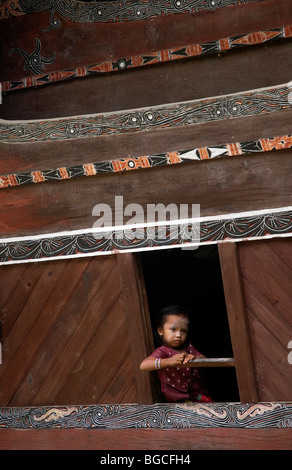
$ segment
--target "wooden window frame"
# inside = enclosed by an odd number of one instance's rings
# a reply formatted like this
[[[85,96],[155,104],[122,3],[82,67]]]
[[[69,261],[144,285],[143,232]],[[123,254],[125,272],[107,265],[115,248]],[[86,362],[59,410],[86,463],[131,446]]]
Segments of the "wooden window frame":
[[[233,358],[223,358],[194,361],[190,366],[197,367],[234,367],[235,369],[240,400],[243,403],[254,403],[258,401],[258,397],[252,353],[252,347],[250,338],[246,312],[245,300],[241,277],[238,255],[238,248],[236,242],[219,242],[217,245],[221,270],[222,280],[232,347],[233,351]],[[142,329],[139,333],[139,337],[144,337],[145,343],[142,351],[148,355],[153,349],[153,338],[148,309],[147,304],[147,295],[145,290],[144,281],[141,271],[141,265],[137,271],[137,263],[139,263],[136,257],[131,257],[128,262],[132,263],[131,269],[125,269],[125,278],[127,283],[132,283],[133,291],[135,290],[140,299],[141,304],[140,309],[144,314],[142,321],[143,325]],[[145,388],[145,374],[139,374],[138,367],[138,363],[135,366],[137,381],[141,382],[143,393],[140,394],[141,399],[140,403],[151,403],[151,396],[149,392],[149,384],[152,390],[152,403],[160,401],[161,397],[157,389],[157,383],[153,378],[152,374],[147,374],[149,379]],[[131,343],[135,344],[135,340],[137,336],[134,331],[138,331],[141,327],[141,321],[138,325],[139,320],[136,314],[132,324],[134,328]],[[131,280],[126,275],[127,271],[136,274]]]
[[[237,244],[234,242],[225,242],[223,243],[218,243],[218,247],[219,255],[225,299],[232,345],[239,392],[241,402],[258,402],[258,397],[254,369],[251,344],[246,313],[245,301],[240,271]]]

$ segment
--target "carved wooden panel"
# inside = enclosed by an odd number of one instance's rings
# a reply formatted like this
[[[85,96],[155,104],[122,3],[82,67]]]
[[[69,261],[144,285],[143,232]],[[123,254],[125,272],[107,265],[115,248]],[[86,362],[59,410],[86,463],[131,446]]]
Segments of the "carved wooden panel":
[[[34,449],[51,450],[55,449],[78,450],[84,449],[109,450],[127,450],[129,456],[131,450],[157,450],[165,453],[165,451],[185,450],[185,455],[190,455],[193,462],[192,450],[291,450],[291,403],[283,403],[174,405],[166,404],[139,406],[135,405],[105,406],[22,408],[0,410],[0,449],[10,449],[13,441],[13,449]],[[138,459],[143,459],[143,454]]]

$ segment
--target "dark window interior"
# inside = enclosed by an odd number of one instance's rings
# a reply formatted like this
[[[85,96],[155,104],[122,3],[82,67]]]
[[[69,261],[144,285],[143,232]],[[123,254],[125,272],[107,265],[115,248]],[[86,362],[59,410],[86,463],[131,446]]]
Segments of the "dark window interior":
[[[201,246],[194,250],[174,249],[145,252],[141,255],[142,264],[151,320],[153,327],[156,314],[162,307],[174,304],[182,305],[188,309],[191,316],[191,339],[195,347],[203,354],[208,357],[233,357],[222,280],[217,245]],[[240,401],[237,384],[235,369],[230,367],[199,368],[205,384],[215,401],[222,402],[231,402]]]

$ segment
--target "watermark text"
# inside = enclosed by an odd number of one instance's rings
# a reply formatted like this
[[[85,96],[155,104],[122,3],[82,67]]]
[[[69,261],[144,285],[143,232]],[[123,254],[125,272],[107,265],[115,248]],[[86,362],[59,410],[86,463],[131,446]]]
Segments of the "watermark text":
[[[178,204],[171,203],[167,205],[162,203],[152,204],[148,204],[144,207],[137,203],[131,203],[124,206],[124,201],[123,196],[116,196],[113,207],[106,203],[99,203],[94,206],[91,215],[97,218],[93,224],[94,232],[94,236],[98,239],[111,237],[113,230],[116,234],[119,230],[122,237],[124,233],[127,237],[131,236],[134,239],[143,239],[151,233],[153,237],[160,241],[166,239],[187,241],[192,242],[199,242],[200,234],[200,204]]]

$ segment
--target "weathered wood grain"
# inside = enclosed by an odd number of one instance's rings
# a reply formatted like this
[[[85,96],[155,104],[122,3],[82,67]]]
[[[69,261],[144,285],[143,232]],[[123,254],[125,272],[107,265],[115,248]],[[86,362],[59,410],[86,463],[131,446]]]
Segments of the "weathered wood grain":
[[[248,318],[258,390],[260,400],[270,399],[275,400],[288,400],[291,395],[291,366],[288,361],[288,344],[292,337],[291,296],[292,250],[291,239],[271,240],[259,243],[248,244],[244,243],[239,245],[240,266],[244,291],[248,313]]]
[[[96,219],[92,214],[93,207],[99,203],[107,203],[115,216],[115,196],[123,196],[123,209],[129,203],[139,203],[147,214],[147,204],[190,204],[200,204],[201,216],[207,216],[289,206],[292,206],[291,175],[291,150],[269,151],[261,155],[254,154],[210,161],[194,162],[160,168],[88,178],[77,178],[72,181],[48,183],[1,190],[1,213],[2,237],[30,235],[44,233],[91,228]]]
[[[246,90],[272,86],[290,81],[291,77],[288,58],[291,54],[292,40],[284,40],[268,45],[227,52],[210,56],[154,65],[139,69],[135,69],[112,74],[73,80],[38,88],[34,88],[3,95],[3,103],[1,107],[1,118],[10,120],[41,119],[109,112],[117,110],[138,108],[148,106],[153,106],[166,103],[184,101],[239,92]],[[51,106],[46,106],[49,101]]]
[[[84,258],[78,261],[74,260],[14,266],[11,271],[3,266],[0,270],[0,316],[2,328],[2,354],[3,362],[0,369],[0,402],[2,406],[21,406],[25,404],[37,405],[71,403],[99,403],[101,399],[109,403],[122,402],[129,399],[133,402],[151,402],[151,390],[148,375],[144,374],[139,385],[136,371],[138,362],[146,355],[143,348],[144,332],[136,328],[134,349],[130,348],[130,340],[133,341],[133,320],[130,315],[135,315],[138,320],[142,306],[138,301],[134,311],[132,301],[140,293],[134,289],[135,271],[132,265],[132,282],[127,288],[123,285],[122,262],[118,265],[116,256],[98,258]],[[131,270],[128,266],[127,275],[131,276]]]
[[[259,116],[245,117],[233,119],[232,122],[221,121],[207,122],[174,129],[170,128],[162,129],[150,129],[146,131],[141,131],[138,135],[134,133],[127,135],[116,135],[103,137],[78,139],[74,140],[74,146],[71,141],[22,143],[16,144],[0,143],[0,150],[2,157],[0,161],[0,174],[9,174],[40,170],[45,170],[97,162],[101,162],[115,159],[130,158],[172,151],[193,149],[207,146],[214,147],[230,143],[291,134],[290,122],[292,118],[292,110],[286,110],[282,112],[273,113],[273,120],[268,114]]]
[[[139,429],[134,432],[130,429],[116,430],[56,430],[24,430],[18,431],[0,429],[0,446],[2,450],[112,450],[167,450],[171,451],[180,450],[271,450],[291,450],[291,429],[231,429],[214,428],[210,429],[187,429],[165,430]]]
[[[246,308],[242,285],[240,270],[240,266],[238,260],[237,245],[232,243],[218,245],[224,290],[231,338],[237,377],[240,400],[243,402],[254,402],[258,400],[257,382],[255,378],[253,360],[251,349],[251,342],[246,315]]]
[[[47,65],[47,71],[53,71],[84,66],[101,62],[109,58],[120,58],[174,47],[183,46],[196,42],[200,43],[271,28],[280,27],[286,24],[292,23],[292,14],[288,0],[265,0],[265,1],[250,3],[228,8],[219,8],[213,11],[204,11],[197,13],[174,15],[153,18],[149,21],[138,21],[112,24],[106,23],[79,23],[61,19],[61,27],[44,33],[50,23],[49,12],[40,12],[33,15],[17,16],[9,19],[1,30],[0,42],[4,44],[2,55],[7,65],[1,72],[1,80],[16,80],[23,77],[23,59],[17,54],[8,55],[11,49],[17,47],[24,48],[31,53],[35,46],[34,38],[38,37],[42,43],[41,54],[45,57],[50,57],[56,51],[56,57],[53,63]],[[86,47],[93,42],[99,47]],[[17,38],[14,31],[18,32]],[[8,63],[6,57],[10,57]],[[64,24],[66,33],[64,35]]]

